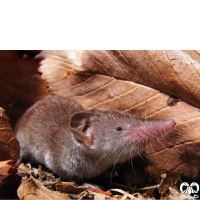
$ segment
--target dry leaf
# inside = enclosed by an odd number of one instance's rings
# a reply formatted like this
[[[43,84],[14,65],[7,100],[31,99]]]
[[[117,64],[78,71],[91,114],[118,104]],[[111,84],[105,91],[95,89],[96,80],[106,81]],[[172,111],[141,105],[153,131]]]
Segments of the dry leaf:
[[[13,163],[15,161],[9,160],[5,161],[0,161],[0,186],[1,186],[5,183],[3,183],[6,178],[10,176],[15,172],[16,172],[16,168],[15,170]]]
[[[56,184],[56,189],[62,192],[64,192],[74,194],[78,194],[86,190],[88,188],[84,187],[80,187],[82,186],[78,187],[75,186],[69,182],[61,182]]]
[[[25,111],[29,107],[34,103],[40,99],[44,98],[48,94],[46,90],[46,86],[44,82],[41,78],[37,70],[40,60],[32,57],[39,52],[37,51],[0,51],[0,86],[1,84],[0,91],[0,107],[3,107],[6,111],[7,115],[9,116],[11,125],[13,126],[19,118]]]
[[[130,194],[120,189],[111,189],[110,191],[119,193],[123,195],[120,199],[125,199],[140,200],[144,200],[144,197],[140,194],[137,193],[132,195],[133,194]]]
[[[96,193],[94,195],[94,200],[105,200],[106,199],[104,194]]]
[[[147,159],[157,175],[168,172],[175,172],[181,175],[196,179],[199,175],[200,157],[198,153],[200,150],[199,140],[200,141],[199,131],[200,123],[200,114],[198,106],[200,106],[200,64],[186,53],[182,51],[43,51],[40,56],[45,58],[41,63],[40,71],[49,88],[49,92],[55,94],[71,98],[78,102],[87,109],[99,108],[108,109],[117,109],[126,111],[143,118],[160,119],[174,119],[177,126],[162,139],[151,141],[150,146],[146,148]],[[173,95],[181,100],[176,101],[167,95]]]
[[[13,132],[9,122],[9,119],[5,113],[5,111],[4,109],[0,107],[0,161],[12,159],[14,160],[18,160],[19,156],[19,152],[20,150],[18,142],[15,137],[14,132]]]
[[[32,178],[29,179],[23,182],[18,189],[17,192],[20,199],[28,200],[28,199],[32,200],[45,199],[57,199],[70,199],[66,194],[55,191],[48,190],[44,185],[37,180],[32,177]]]
[[[64,88],[64,95],[69,88],[66,87],[75,86],[72,88],[77,88],[76,84],[84,85],[83,80],[78,79],[78,76],[82,75],[100,75],[112,77],[118,80],[125,80],[145,85],[158,90],[167,94],[177,96],[183,100],[195,105],[200,106],[200,96],[196,88],[199,88],[200,82],[199,78],[200,72],[200,65],[197,61],[193,59],[187,54],[182,51],[43,51],[40,55],[46,58],[42,63],[41,72],[43,72],[43,76],[47,81],[51,91],[55,93],[58,92]],[[74,75],[77,76],[74,80]],[[83,93],[86,94],[87,90]]]
[[[19,176],[23,176],[22,177],[27,175],[29,178],[32,172],[33,174],[33,170],[25,165],[23,164],[25,163],[21,163],[17,169],[19,174],[21,175]]]
[[[98,193],[110,196],[112,195],[112,193],[103,191],[99,189],[97,189],[93,187],[92,188],[89,184],[86,186],[78,186],[78,187],[69,182],[61,182],[56,184],[56,189],[62,192],[64,192],[72,194],[79,194],[87,189],[89,189],[93,191],[94,193]]]
[[[7,199],[6,198],[12,199],[10,198],[16,198],[16,191],[19,185],[20,185],[21,179],[17,173],[17,171],[13,164],[14,161],[12,160],[8,160],[6,161],[0,161],[0,196],[1,200],[3,198]]]

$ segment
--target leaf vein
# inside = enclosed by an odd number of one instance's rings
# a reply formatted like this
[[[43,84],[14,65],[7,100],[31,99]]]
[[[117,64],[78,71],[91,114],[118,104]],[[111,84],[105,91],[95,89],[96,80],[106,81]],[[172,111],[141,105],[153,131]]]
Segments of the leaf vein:
[[[128,81],[130,81],[127,71],[127,70],[124,69],[122,65],[120,65],[120,63],[116,61],[114,57],[113,58],[112,54],[110,54],[106,51],[105,51],[112,59],[122,70],[123,74],[126,76]]]

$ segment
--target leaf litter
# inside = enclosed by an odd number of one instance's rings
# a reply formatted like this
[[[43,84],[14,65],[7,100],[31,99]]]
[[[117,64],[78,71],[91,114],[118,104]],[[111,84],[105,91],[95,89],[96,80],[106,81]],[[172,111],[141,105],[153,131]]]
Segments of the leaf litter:
[[[122,185],[119,184],[118,186],[123,186],[120,188],[127,188],[126,190],[120,189],[110,189],[106,191],[101,190],[101,189],[98,185],[91,183],[85,183],[80,186],[74,182],[67,182],[63,181],[61,177],[55,177],[55,175],[51,172],[43,170],[41,166],[37,167],[39,168],[32,167],[30,163],[27,164],[21,163],[18,169],[18,173],[22,176],[22,183],[18,189],[17,192],[20,199],[57,199],[55,198],[64,199],[101,199],[103,200],[108,199],[112,200],[117,199],[121,200],[126,199],[140,200],[147,199],[154,199],[155,194],[154,193],[155,189],[159,190],[160,194],[164,194],[162,199],[168,199],[179,198],[180,194],[178,191],[177,186],[172,184],[172,183],[166,187],[165,186],[165,181],[167,178],[167,174],[162,174],[160,183],[156,185],[139,188]],[[163,191],[159,189],[165,188]],[[136,193],[133,191],[137,191]]]

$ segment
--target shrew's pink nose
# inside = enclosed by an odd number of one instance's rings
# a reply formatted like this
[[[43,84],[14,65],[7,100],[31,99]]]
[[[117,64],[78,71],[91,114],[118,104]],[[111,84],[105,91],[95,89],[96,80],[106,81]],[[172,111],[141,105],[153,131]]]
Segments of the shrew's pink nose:
[[[166,132],[175,126],[175,123],[173,119],[169,120],[152,120],[146,121],[142,124],[141,124],[135,128],[134,133],[133,135],[136,140],[141,140],[146,141],[162,134]]]

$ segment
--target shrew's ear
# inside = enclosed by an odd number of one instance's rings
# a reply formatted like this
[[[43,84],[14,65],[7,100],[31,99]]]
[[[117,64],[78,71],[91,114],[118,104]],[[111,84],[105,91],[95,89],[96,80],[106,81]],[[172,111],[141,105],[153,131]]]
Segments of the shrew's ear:
[[[80,111],[82,112],[75,113],[71,118],[70,124],[70,128],[72,132],[76,138],[77,139],[82,142],[88,147],[90,148],[92,146],[93,142],[94,139],[93,134],[90,130],[89,132],[88,129],[90,126],[90,120],[93,115],[94,115],[92,111]]]

